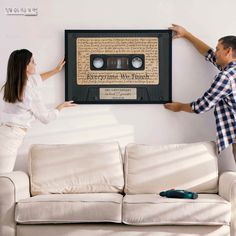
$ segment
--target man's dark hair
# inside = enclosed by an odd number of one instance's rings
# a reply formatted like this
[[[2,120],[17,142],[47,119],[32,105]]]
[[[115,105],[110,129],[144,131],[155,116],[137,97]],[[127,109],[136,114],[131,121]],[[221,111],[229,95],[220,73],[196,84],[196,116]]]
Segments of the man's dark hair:
[[[32,54],[29,50],[25,49],[20,49],[22,50],[16,50],[12,52],[10,56],[8,61],[7,72],[7,78],[6,82],[3,87],[4,89],[4,94],[3,98],[5,102],[14,103],[18,101],[22,102],[23,97],[23,91],[27,81],[27,77],[26,70],[27,66],[30,62],[32,55]]]
[[[224,47],[224,49],[229,48],[231,47],[233,52],[233,57],[236,58],[236,36],[229,35],[231,36],[226,36],[221,38],[218,40]]]

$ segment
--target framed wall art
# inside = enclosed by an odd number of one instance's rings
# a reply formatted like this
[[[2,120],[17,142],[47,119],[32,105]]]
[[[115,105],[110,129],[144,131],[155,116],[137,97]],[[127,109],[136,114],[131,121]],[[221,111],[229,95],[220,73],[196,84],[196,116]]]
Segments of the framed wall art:
[[[127,103],[125,104],[162,103],[171,102],[172,56],[172,31],[168,30],[65,30],[65,58],[66,62],[65,69],[65,92],[66,100],[72,100],[76,103],[85,104],[104,104]]]

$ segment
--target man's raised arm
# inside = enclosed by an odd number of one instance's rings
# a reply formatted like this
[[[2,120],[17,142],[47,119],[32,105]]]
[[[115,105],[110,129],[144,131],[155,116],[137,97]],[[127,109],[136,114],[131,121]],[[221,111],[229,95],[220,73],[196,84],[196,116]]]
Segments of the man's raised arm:
[[[208,51],[209,51],[210,47],[211,46],[209,46],[199,39],[186,30],[184,27],[174,24],[173,23],[171,28],[170,26],[169,29],[175,32],[174,39],[177,38],[185,38],[192,43],[194,47],[198,50],[198,52],[204,56],[206,56]]]

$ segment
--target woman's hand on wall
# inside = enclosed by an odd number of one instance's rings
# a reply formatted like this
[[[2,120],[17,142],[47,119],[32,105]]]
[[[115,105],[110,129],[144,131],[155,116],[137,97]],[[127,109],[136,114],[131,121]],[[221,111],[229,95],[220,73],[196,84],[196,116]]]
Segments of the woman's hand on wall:
[[[74,107],[78,105],[72,102],[75,102],[73,101],[66,101],[62,103],[57,106],[56,109],[60,111],[64,108],[70,107]]]
[[[65,64],[66,63],[64,59],[62,59],[55,68],[47,72],[40,74],[40,75],[42,79],[43,80],[47,80],[49,78],[62,70]]]
[[[60,72],[63,68],[65,64],[66,63],[64,59],[62,59],[55,68],[54,70],[56,74],[57,73]]]

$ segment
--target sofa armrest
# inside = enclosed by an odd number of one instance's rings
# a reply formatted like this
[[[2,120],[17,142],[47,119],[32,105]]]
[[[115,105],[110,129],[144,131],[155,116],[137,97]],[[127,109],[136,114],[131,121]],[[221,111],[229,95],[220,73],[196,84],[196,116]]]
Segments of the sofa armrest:
[[[236,172],[223,172],[225,173],[221,174],[219,181],[219,195],[231,203],[231,230],[230,228],[231,233],[230,235],[236,236]]]
[[[226,200],[230,202],[231,202],[235,199],[236,201],[236,172],[225,172],[221,174],[219,180],[219,195],[225,199]]]
[[[15,205],[19,200],[30,197],[29,186],[29,178],[27,174],[21,171],[14,171],[16,172],[12,172],[4,174],[0,174],[0,235],[9,236],[14,236],[16,235],[15,231],[16,227],[15,218]]]

